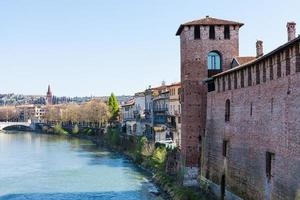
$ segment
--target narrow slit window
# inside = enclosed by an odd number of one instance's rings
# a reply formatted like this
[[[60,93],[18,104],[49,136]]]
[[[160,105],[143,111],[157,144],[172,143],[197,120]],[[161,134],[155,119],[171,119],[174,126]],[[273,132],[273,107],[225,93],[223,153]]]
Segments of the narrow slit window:
[[[251,67],[249,67],[248,70],[248,86],[251,86],[252,84],[252,76]]]
[[[280,55],[278,55],[277,58],[277,78],[280,78],[281,76],[281,64]]]
[[[209,25],[209,39],[215,39],[215,26],[211,25],[210,27]]]
[[[237,72],[234,72],[234,89],[237,89]]]
[[[296,57],[296,72],[300,72],[300,55],[299,48],[299,44],[296,44],[295,50],[296,52],[295,51]]]
[[[222,80],[222,88],[224,92],[226,87],[225,77],[223,75]]]
[[[228,74],[228,90],[231,90],[231,76],[232,75]]]
[[[286,55],[286,75],[290,75],[290,52],[288,48],[285,53],[286,53],[285,57]]]
[[[273,110],[274,100],[272,97],[271,102],[271,114],[273,114]]]
[[[228,98],[225,103],[225,122],[229,122],[230,120],[230,101]]]
[[[226,25],[224,28],[224,39],[230,39],[230,26]]]
[[[228,141],[227,140],[223,140],[223,156],[226,157],[227,157],[228,145]]]
[[[241,70],[241,88],[245,87],[244,86],[244,72],[245,71]]]
[[[270,182],[272,178],[272,166],[275,155],[275,154],[270,152],[266,152],[266,175],[268,182]]]
[[[260,72],[259,65],[257,65],[256,68],[256,84],[260,84]]]
[[[266,82],[266,69],[265,62],[263,62],[263,82]]]
[[[194,28],[194,39],[200,39],[201,37],[201,35],[200,32],[201,34],[200,30],[200,26],[198,25],[197,24]]]

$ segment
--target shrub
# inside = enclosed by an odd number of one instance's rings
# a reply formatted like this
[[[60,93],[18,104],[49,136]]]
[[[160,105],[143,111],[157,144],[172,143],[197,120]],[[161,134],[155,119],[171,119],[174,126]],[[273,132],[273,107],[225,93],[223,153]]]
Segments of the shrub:
[[[164,169],[167,153],[167,151],[165,147],[159,147],[155,149],[152,156],[151,157],[151,164],[153,168],[160,170]]]
[[[63,129],[60,124],[56,124],[53,129],[53,132],[56,134],[66,135],[69,133]]]
[[[119,146],[120,144],[120,142],[121,140],[119,131],[116,129],[109,128],[105,137],[105,138],[108,142],[110,144],[114,146]]]

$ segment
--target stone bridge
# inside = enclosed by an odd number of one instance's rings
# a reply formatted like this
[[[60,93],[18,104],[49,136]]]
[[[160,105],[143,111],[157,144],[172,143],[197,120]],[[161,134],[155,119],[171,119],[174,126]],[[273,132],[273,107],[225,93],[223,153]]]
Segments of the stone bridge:
[[[31,127],[31,123],[29,122],[0,122],[0,130],[4,130],[2,129],[13,126],[23,126],[32,128]]]

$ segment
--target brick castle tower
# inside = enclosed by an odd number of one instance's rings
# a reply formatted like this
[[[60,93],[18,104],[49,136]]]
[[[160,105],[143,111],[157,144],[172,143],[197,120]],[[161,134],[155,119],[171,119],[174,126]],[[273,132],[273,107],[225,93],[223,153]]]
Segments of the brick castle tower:
[[[52,105],[53,104],[52,99],[53,98],[51,90],[50,85],[48,85],[48,89],[46,99],[47,100],[46,103],[48,105]]]
[[[206,116],[207,87],[203,81],[213,75],[222,71],[230,69],[233,58],[239,56],[239,28],[243,25],[242,23],[218,19],[207,17],[202,19],[193,21],[180,25],[176,35],[180,36],[181,70],[182,96],[181,100],[182,110],[182,122],[181,145],[182,156],[185,166],[184,185],[190,186],[197,185],[198,181],[199,170],[201,166],[201,162],[202,142],[205,138]]]

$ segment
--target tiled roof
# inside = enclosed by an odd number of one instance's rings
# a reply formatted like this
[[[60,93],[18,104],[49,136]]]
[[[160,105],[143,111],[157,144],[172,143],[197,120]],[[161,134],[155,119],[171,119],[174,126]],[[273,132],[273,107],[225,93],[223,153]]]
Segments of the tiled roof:
[[[135,99],[130,99],[130,100],[123,104],[122,107],[130,106],[135,104]]]
[[[256,57],[250,56],[246,57],[236,57],[234,58],[240,66],[241,65],[242,65],[247,63],[256,59]]]
[[[167,85],[167,87],[180,86],[181,86],[181,82],[176,82],[178,83],[173,83],[169,85]]]
[[[207,18],[203,18],[198,20],[191,21],[180,25],[179,29],[177,30],[176,35],[180,35],[182,31],[185,26],[203,25],[236,25],[240,26],[240,27],[244,25],[243,23],[232,21],[220,19],[214,18],[207,16],[205,17]]]

